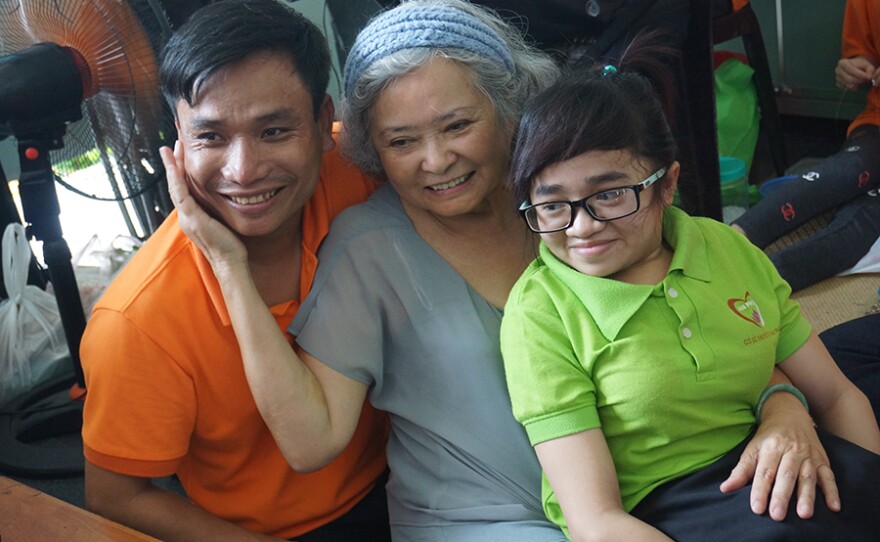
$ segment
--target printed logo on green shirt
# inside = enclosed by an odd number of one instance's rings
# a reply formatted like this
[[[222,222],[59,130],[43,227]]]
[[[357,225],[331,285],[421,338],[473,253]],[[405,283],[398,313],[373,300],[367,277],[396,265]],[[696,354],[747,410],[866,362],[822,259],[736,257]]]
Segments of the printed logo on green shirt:
[[[727,303],[730,309],[739,317],[760,327],[764,327],[764,322],[759,308],[756,302],[750,298],[750,294],[747,290],[743,298],[730,298]]]

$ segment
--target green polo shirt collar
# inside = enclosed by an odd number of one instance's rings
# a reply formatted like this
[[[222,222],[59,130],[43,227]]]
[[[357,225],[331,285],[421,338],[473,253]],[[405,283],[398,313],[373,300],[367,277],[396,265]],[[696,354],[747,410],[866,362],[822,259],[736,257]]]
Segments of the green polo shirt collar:
[[[573,269],[553,255],[542,241],[539,250],[541,259],[550,270],[567,284],[593,317],[597,326],[605,338],[610,341],[615,339],[623,327],[659,286],[630,284],[615,280],[585,275]],[[711,279],[706,241],[702,231],[688,217],[684,211],[670,206],[664,211],[663,222],[664,239],[674,249],[669,273],[679,272],[691,278],[705,282]]]

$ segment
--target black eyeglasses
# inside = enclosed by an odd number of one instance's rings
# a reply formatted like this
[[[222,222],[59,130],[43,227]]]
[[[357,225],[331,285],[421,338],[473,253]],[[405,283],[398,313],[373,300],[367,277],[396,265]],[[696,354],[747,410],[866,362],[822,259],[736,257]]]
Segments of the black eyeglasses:
[[[535,233],[550,233],[565,230],[573,225],[578,207],[585,209],[594,220],[601,221],[611,221],[636,213],[640,207],[640,193],[649,187],[665,175],[667,168],[663,167],[638,184],[600,191],[577,201],[556,201],[531,204],[524,202],[519,209],[529,228]]]

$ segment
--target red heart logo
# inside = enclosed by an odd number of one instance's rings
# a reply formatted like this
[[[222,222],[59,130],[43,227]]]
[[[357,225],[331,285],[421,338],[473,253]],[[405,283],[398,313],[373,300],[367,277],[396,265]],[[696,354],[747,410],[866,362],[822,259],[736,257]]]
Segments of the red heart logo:
[[[729,308],[739,317],[760,327],[764,327],[764,321],[759,308],[756,302],[750,299],[750,294],[747,290],[743,298],[732,298],[727,301]]]

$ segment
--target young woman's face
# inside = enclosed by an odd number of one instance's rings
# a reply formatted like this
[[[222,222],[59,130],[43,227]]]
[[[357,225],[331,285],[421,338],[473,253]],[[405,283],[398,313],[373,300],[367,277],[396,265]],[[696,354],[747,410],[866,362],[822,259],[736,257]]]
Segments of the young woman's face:
[[[566,230],[539,235],[553,254],[574,269],[588,275],[610,278],[625,282],[653,284],[659,282],[667,273],[669,252],[662,244],[662,212],[671,202],[679,169],[678,163],[674,162],[668,168],[664,177],[639,194],[640,202],[639,210],[633,214],[612,221],[596,221],[582,208],[577,209],[573,225]],[[598,150],[584,153],[568,160],[551,165],[540,172],[533,181],[530,196],[533,204],[555,201],[576,201],[601,191],[638,184],[653,174],[656,168],[644,160],[639,160],[627,150]]]
[[[458,63],[441,58],[435,58],[423,66],[397,79],[383,91],[371,109],[370,138],[378,153],[389,182],[400,196],[405,207],[424,211],[438,216],[451,217],[473,212],[486,202],[490,195],[503,187],[508,170],[508,153],[510,134],[499,125],[491,101],[471,83],[470,69]]]

